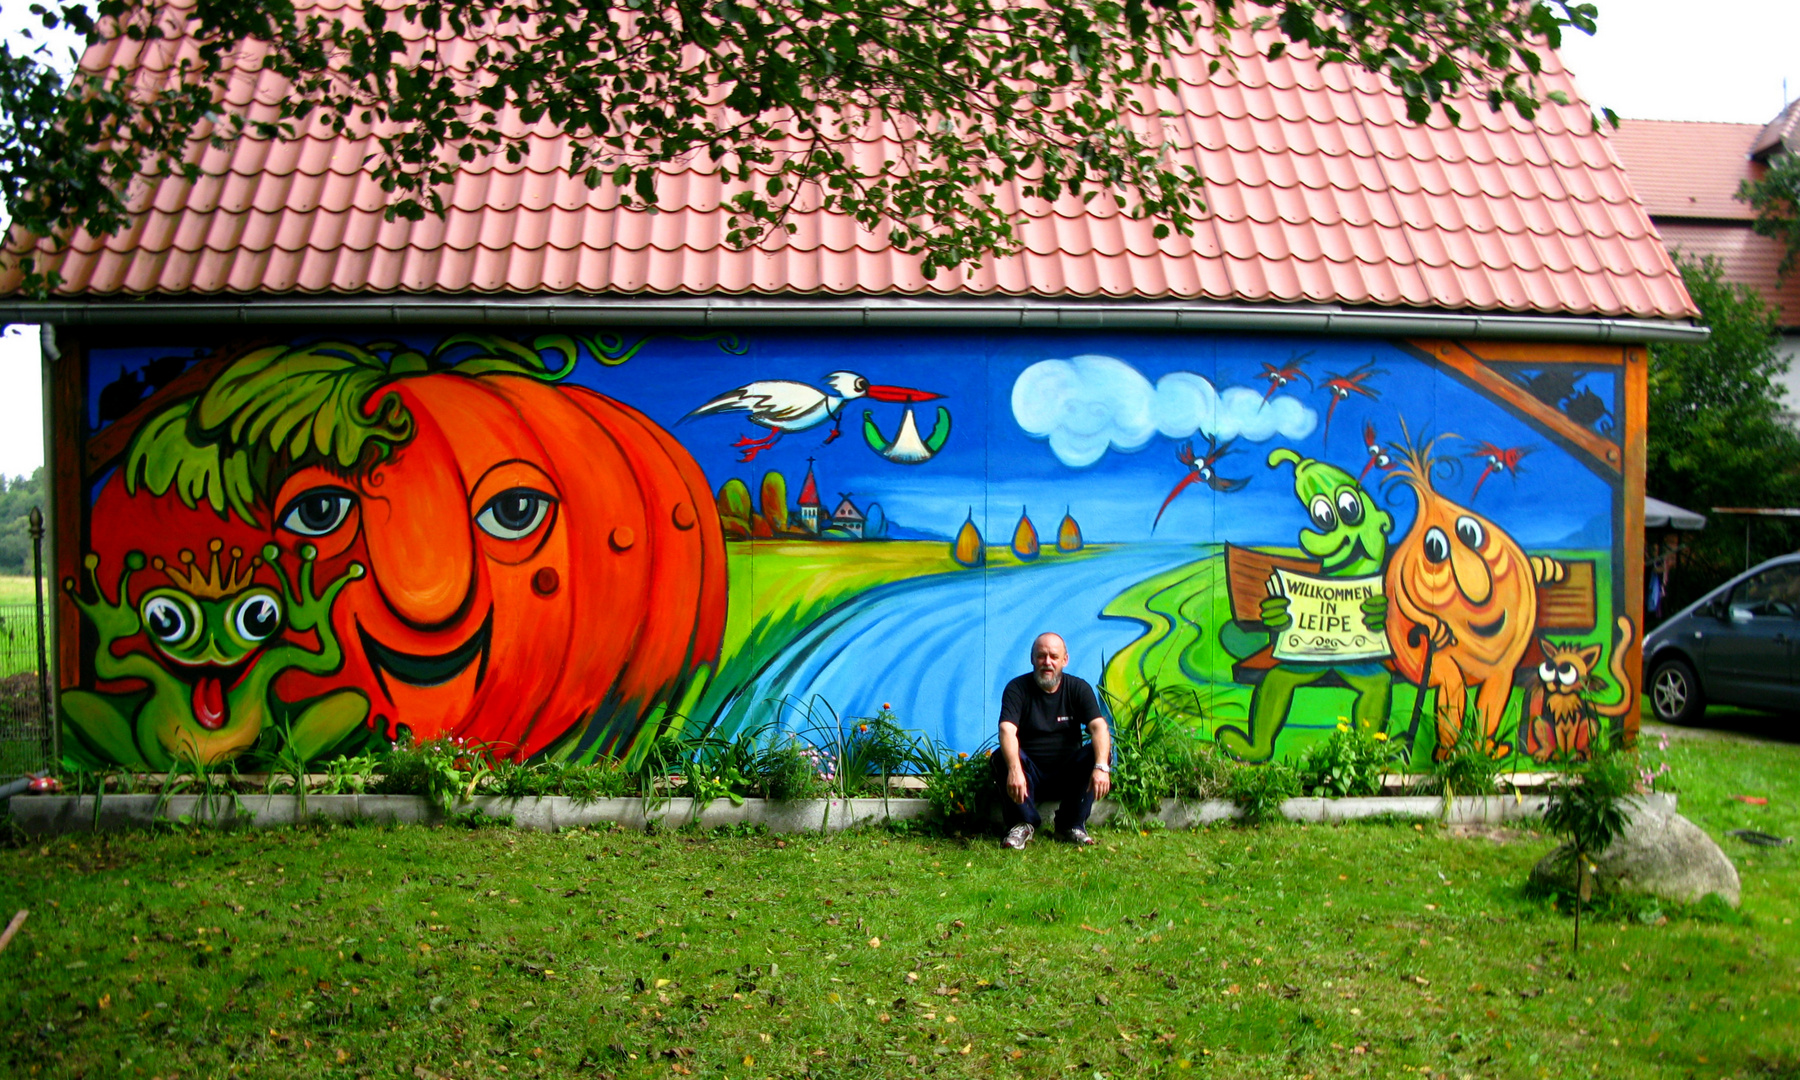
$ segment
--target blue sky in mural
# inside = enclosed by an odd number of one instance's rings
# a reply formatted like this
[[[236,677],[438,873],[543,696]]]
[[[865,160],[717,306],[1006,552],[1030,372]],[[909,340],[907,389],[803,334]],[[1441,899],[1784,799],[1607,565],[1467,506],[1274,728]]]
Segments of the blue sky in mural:
[[[1374,340],[1110,332],[988,333],[847,330],[745,333],[740,356],[721,349],[718,342],[658,334],[624,364],[609,367],[585,358],[571,379],[638,407],[674,433],[698,459],[714,488],[736,476],[755,490],[767,470],[781,471],[796,497],[811,457],[827,512],[848,492],[860,508],[877,502],[895,526],[948,537],[969,513],[990,543],[1004,543],[1024,509],[1049,538],[1067,508],[1090,541],[1290,543],[1304,521],[1292,493],[1292,470],[1267,467],[1268,452],[1282,445],[1358,474],[1368,461],[1363,430],[1371,423],[1382,445],[1400,440],[1402,419],[1415,437],[1445,435],[1439,451],[1454,463],[1436,481],[1440,491],[1488,516],[1528,546],[1610,546],[1609,486],[1554,441],[1498,404],[1393,345]],[[733,443],[769,433],[740,413],[688,418],[693,408],[755,380],[790,380],[822,391],[835,371],[851,371],[874,383],[943,395],[917,404],[861,400],[845,405],[838,438],[826,443],[831,423],[789,433],[745,463]],[[204,348],[96,349],[89,419],[98,425],[154,383],[178,373],[182,364],[150,362],[201,355]],[[886,461],[862,437],[866,409],[886,439],[894,439],[909,408],[922,436],[931,432],[939,406],[949,410],[952,432],[940,451],[919,465]],[[1213,462],[1215,483],[1189,483],[1158,517],[1157,512],[1191,467],[1180,458],[1186,444],[1199,464],[1208,456],[1210,435],[1231,446]],[[1403,533],[1413,512],[1411,495],[1392,484],[1379,492]],[[1513,469],[1491,470],[1483,446],[1518,451]],[[1617,393],[1603,374],[1585,379],[1611,409]],[[117,368],[126,383],[109,391],[104,379]],[[429,349],[431,338],[408,334],[408,343]]]
[[[778,468],[796,493],[810,456],[826,503],[849,491],[859,507],[875,500],[898,525],[949,536],[969,512],[990,542],[1005,543],[1023,509],[1047,538],[1067,508],[1090,541],[1289,542],[1304,522],[1292,494],[1292,472],[1266,466],[1268,451],[1282,445],[1358,473],[1368,460],[1363,425],[1373,423],[1381,444],[1400,441],[1402,418],[1414,437],[1454,434],[1439,445],[1450,475],[1438,477],[1438,489],[1490,517],[1528,545],[1610,546],[1610,525],[1592,510],[1610,504],[1609,486],[1549,438],[1499,405],[1394,346],[1364,339],[1282,339],[1140,333],[1046,334],[874,333],[750,334],[748,355],[726,364],[713,344],[659,341],[626,367],[605,370],[591,383],[644,408],[683,439],[716,486],[734,475],[755,489],[765,471]],[[906,405],[857,401],[845,407],[841,437],[825,445],[826,426],[788,435],[748,463],[739,463],[732,442],[762,432],[740,414],[680,420],[695,406],[736,385],[758,379],[789,379],[818,386],[834,370],[852,370],[875,382],[945,395],[914,407],[920,431],[929,431],[937,405],[950,409],[954,431],[940,453],[921,465],[897,465],[874,454],[859,434],[865,407],[890,438]],[[1190,469],[1177,457],[1185,443],[1204,459],[1209,432],[1237,440],[1215,464],[1218,478],[1248,482],[1232,492],[1190,483],[1156,521],[1162,502]],[[1404,531],[1413,511],[1411,496],[1392,484],[1379,493]],[[1479,452],[1485,446],[1522,451],[1514,469],[1491,472]],[[1296,365],[1300,369],[1263,404],[1269,373]],[[1029,397],[1023,424],[1015,405],[1015,390],[1025,373]],[[1351,384],[1333,410],[1332,377]],[[1608,381],[1589,378],[1611,405]],[[1043,416],[1075,417],[1060,428]],[[1046,371],[1044,361],[1077,361]]]

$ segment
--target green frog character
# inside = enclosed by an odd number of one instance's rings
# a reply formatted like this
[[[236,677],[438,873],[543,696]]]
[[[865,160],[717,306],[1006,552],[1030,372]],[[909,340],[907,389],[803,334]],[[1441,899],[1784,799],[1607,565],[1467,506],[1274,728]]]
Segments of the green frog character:
[[[1391,515],[1377,507],[1370,493],[1344,470],[1283,448],[1272,451],[1267,460],[1271,469],[1290,462],[1295,466],[1294,492],[1311,519],[1312,527],[1299,531],[1301,549],[1320,562],[1321,576],[1348,578],[1381,575],[1393,526]],[[1356,694],[1351,721],[1383,731],[1390,711],[1391,672],[1379,661],[1354,662],[1284,662],[1268,670],[1252,694],[1248,734],[1231,727],[1219,727],[1216,739],[1228,752],[1245,761],[1265,761],[1272,757],[1275,739],[1290,713],[1296,691],[1335,674]],[[1291,624],[1288,597],[1274,594],[1272,578],[1270,595],[1261,602],[1262,622],[1273,635]],[[1386,595],[1375,594],[1359,605],[1366,627],[1377,633],[1384,631],[1388,604]]]
[[[83,599],[73,578],[64,580],[65,591],[99,632],[93,672],[100,680],[142,680],[148,688],[122,692],[67,690],[60,697],[66,723],[82,745],[76,758],[165,771],[178,760],[213,765],[233,758],[252,746],[270,723],[285,722],[288,745],[310,759],[361,724],[368,711],[368,700],[354,689],[331,693],[294,706],[271,700],[274,680],[289,669],[324,675],[338,669],[343,653],[328,619],[331,606],[342,588],[365,573],[360,563],[349,566],[344,575],[316,595],[313,590],[314,546],[303,545],[297,590],[278,561],[279,548],[270,543],[244,566],[241,549],[232,548],[229,569],[220,569],[221,540],[210,542],[210,566],[200,571],[191,551],[180,552],[181,567],[171,567],[158,557],[150,565],[168,575],[171,584],[147,590],[133,607],[129,589],[130,579],[147,565],[142,552],[129,552],[118,583],[116,603],[108,601],[98,581],[99,557],[91,553],[83,560],[95,600]],[[143,632],[153,649],[114,654],[114,644]],[[276,637],[284,629],[317,633],[317,650]],[[266,561],[279,579],[280,589],[252,581],[255,568]]]

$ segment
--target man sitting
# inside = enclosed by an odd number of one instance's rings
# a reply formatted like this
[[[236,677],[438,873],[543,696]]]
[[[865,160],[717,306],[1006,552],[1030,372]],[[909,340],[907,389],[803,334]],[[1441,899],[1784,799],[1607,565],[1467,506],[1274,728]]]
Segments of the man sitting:
[[[1032,673],[1012,679],[1004,690],[999,721],[999,751],[989,759],[995,782],[1003,785],[1006,798],[1001,805],[1008,831],[1002,846],[1023,850],[1042,822],[1036,803],[1041,799],[1057,799],[1056,827],[1059,837],[1083,845],[1095,843],[1084,828],[1095,798],[1105,796],[1110,789],[1110,735],[1097,696],[1089,682],[1063,672],[1069,658],[1064,640],[1052,632],[1037,636],[1032,649]],[[1083,745],[1082,728],[1091,732],[1093,742]]]

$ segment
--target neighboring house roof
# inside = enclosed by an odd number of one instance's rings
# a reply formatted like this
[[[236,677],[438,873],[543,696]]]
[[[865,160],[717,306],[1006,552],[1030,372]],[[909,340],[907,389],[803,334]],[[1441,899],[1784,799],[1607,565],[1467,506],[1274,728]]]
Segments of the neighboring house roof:
[[[1752,159],[1752,148],[1767,141],[1772,146],[1800,131],[1800,100],[1767,125],[1623,119],[1611,143],[1669,250],[1694,257],[1712,256],[1720,260],[1726,280],[1751,286],[1776,309],[1784,327],[1800,326],[1800,271],[1783,280],[1778,272],[1785,252],[1781,241],[1752,232],[1753,211],[1734,197],[1741,182],[1761,178],[1766,166]]]
[[[1749,151],[1750,156],[1760,161],[1766,161],[1772,155],[1782,152],[1794,152],[1800,148],[1800,98],[1788,104],[1780,114],[1761,129],[1751,144]]]
[[[840,522],[861,522],[865,520],[864,514],[855,507],[848,495],[842,495],[842,500],[832,514],[832,520]]]
[[[1623,119],[1609,137],[1614,150],[1624,166],[1637,195],[1653,218],[1671,217],[1751,221],[1753,214],[1747,205],[1734,199],[1740,181],[1752,177],[1749,147],[1762,128],[1754,124]]]
[[[1220,71],[1208,76],[1218,45],[1210,36],[1172,62],[1181,93],[1157,95],[1184,159],[1201,167],[1209,209],[1193,237],[1153,238],[1151,222],[1131,222],[1106,199],[1021,202],[1015,186],[996,195],[1021,214],[1024,251],[969,272],[923,277],[918,257],[894,253],[883,236],[803,203],[792,219],[798,231],[746,252],[726,247],[728,187],[704,158],[666,168],[658,214],[620,210],[610,185],[590,190],[562,170],[567,140],[546,127],[533,134],[530,153],[517,165],[490,158],[469,164],[446,194],[447,217],[384,222],[385,196],[363,170],[370,141],[334,136],[317,122],[297,142],[273,145],[247,138],[226,149],[195,149],[204,177],[196,183],[167,178],[132,194],[130,226],[102,242],[84,234],[39,264],[60,274],[65,297],[342,294],[891,294],[1299,302],[1574,315],[1686,318],[1695,313],[1674,269],[1586,106],[1545,104],[1535,124],[1463,99],[1460,129],[1437,116],[1424,126],[1406,123],[1403,99],[1375,76],[1345,64],[1319,64],[1302,48],[1268,62],[1268,33],[1232,36]],[[142,62],[151,80],[171,78],[173,45],[115,40],[94,47],[83,64],[124,70]],[[242,78],[229,104],[267,118],[288,88],[270,74]],[[899,157],[896,144],[873,138],[852,148],[866,162]],[[1576,95],[1572,80],[1550,55],[1541,88]]]

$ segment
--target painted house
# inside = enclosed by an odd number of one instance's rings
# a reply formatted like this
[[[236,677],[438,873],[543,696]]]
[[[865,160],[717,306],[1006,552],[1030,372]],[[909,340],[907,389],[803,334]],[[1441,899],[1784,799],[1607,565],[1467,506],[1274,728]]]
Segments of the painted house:
[[[866,520],[865,516],[854,504],[849,493],[841,493],[839,503],[832,513],[832,527],[859,539],[863,537]]]
[[[1180,155],[1209,178],[1196,234],[1160,239],[1101,200],[1043,203],[996,191],[1022,222],[1019,253],[931,279],[879,235],[800,204],[792,233],[750,251],[726,246],[723,184],[702,162],[669,167],[660,213],[631,212],[565,173],[566,138],[541,130],[523,161],[472,161],[445,194],[445,216],[388,221],[358,140],[315,129],[295,143],[197,147],[198,181],[165,179],[133,192],[129,227],[40,255],[63,282],[51,299],[0,298],[5,320],[45,324],[57,579],[55,681],[71,758],[152,768],[285,745],[316,759],[408,732],[479,739],[527,757],[620,754],[657,729],[689,724],[727,735],[772,718],[770,701],[818,696],[849,717],[890,701],[901,722],[969,751],[992,735],[1000,691],[1046,628],[1069,640],[1073,670],[1120,703],[1144,699],[1248,761],[1292,754],[1353,718],[1428,756],[1470,738],[1496,756],[1547,758],[1636,733],[1647,341],[1696,338],[1689,298],[1611,149],[1580,104],[1546,106],[1533,123],[1464,101],[1462,127],[1406,123],[1402,101],[1372,76],[1239,37],[1175,59],[1181,93],[1165,97]],[[881,509],[882,541],[816,544],[818,474]],[[1538,672],[1546,649],[1595,657],[1589,705],[1558,722],[1545,711]],[[1055,543],[1021,542],[1022,506],[1063,512]],[[261,74],[232,105],[262,115],[285,88]],[[101,45],[89,64],[137,66],[135,43]],[[788,520],[788,479],[806,475],[797,524]],[[1576,95],[1569,76],[1551,65],[1544,89]]]

